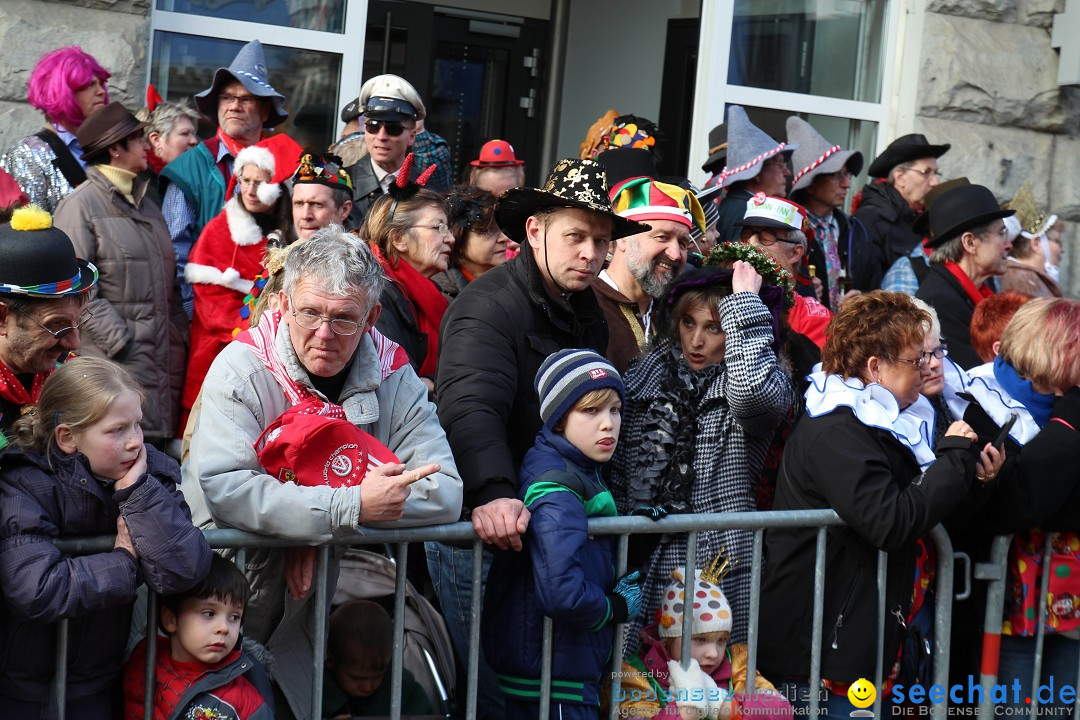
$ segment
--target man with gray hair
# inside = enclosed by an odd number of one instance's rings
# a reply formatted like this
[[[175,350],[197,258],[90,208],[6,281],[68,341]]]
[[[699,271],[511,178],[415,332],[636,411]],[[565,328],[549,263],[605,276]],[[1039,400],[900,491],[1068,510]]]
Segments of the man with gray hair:
[[[380,265],[365,242],[332,224],[289,250],[277,311],[265,313],[256,327],[244,332],[216,358],[203,384],[203,404],[194,432],[182,487],[195,523],[202,528],[229,527],[290,540],[305,547],[361,532],[366,525],[412,526],[457,521],[461,510],[462,486],[451,451],[425,387],[413,371],[403,350],[374,330],[384,279]],[[258,549],[248,554],[248,574],[253,593],[245,614],[245,631],[274,653],[279,694],[298,717],[308,717],[312,699],[314,603],[310,603],[314,553],[304,548]],[[375,466],[360,477],[354,460],[345,474],[337,473],[336,452],[324,464],[340,477],[320,478],[309,484],[301,471],[268,473],[255,446],[274,438],[263,433],[292,407],[302,404],[321,416],[344,419],[369,434],[400,460]],[[312,451],[297,437],[298,456]],[[351,474],[357,484],[341,484]]]

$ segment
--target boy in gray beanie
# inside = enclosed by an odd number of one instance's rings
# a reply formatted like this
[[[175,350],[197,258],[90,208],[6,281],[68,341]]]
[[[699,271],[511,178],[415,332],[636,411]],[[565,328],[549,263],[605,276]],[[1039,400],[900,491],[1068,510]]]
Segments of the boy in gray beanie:
[[[564,349],[548,357],[537,372],[536,384],[544,424],[522,462],[519,495],[531,517],[522,552],[499,551],[492,563],[484,603],[482,626],[483,649],[490,666],[498,674],[507,717],[537,718],[543,621],[545,616],[553,619],[551,715],[564,718],[596,718],[603,676],[612,644],[614,625],[635,618],[641,609],[640,580],[636,571],[616,581],[614,573],[614,537],[588,535],[588,518],[616,515],[615,503],[601,476],[601,465],[611,458],[618,440],[624,391],[620,374],[606,359],[591,350]]]

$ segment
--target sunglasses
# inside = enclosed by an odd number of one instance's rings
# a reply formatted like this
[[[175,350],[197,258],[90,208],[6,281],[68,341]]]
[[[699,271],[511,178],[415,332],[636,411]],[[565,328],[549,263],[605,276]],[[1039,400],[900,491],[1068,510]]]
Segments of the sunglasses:
[[[405,126],[401,122],[395,121],[385,121],[370,119],[365,119],[365,132],[375,135],[384,128],[389,136],[393,137],[397,137],[403,134],[405,130]]]

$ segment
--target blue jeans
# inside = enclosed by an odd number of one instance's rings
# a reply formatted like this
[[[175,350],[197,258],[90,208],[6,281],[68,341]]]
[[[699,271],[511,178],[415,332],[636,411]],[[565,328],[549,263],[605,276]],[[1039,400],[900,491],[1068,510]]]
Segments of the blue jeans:
[[[849,718],[856,709],[850,702],[846,695],[836,695],[822,688],[817,690],[819,702],[818,709],[819,715],[814,717]],[[810,687],[808,683],[796,681],[777,684],[777,688],[789,702],[795,713],[795,717],[805,717],[810,707]]]
[[[429,574],[441,608],[457,661],[460,677],[464,677],[468,667],[468,653],[472,584],[473,552],[471,548],[457,547],[436,542],[425,542],[425,550]],[[499,689],[497,677],[487,664],[480,647],[477,704],[478,718],[503,718],[503,697]],[[482,563],[482,584],[486,582],[492,559],[491,553],[484,552]],[[463,690],[459,695],[459,707],[464,711],[467,698]],[[483,600],[484,584],[481,588],[481,608]],[[467,687],[464,682],[458,682],[461,689]]]
[[[1053,717],[1072,717],[1073,702],[1061,702],[1059,692],[1062,685],[1076,686],[1080,661],[1080,642],[1048,632],[1044,640],[1040,685],[1046,688],[1039,693],[1038,699],[1040,712],[1045,708],[1061,708],[1061,714]],[[1036,637],[1017,637],[1002,635],[998,683],[1008,687],[1008,706],[1030,708],[1024,699],[1032,697],[1032,684],[1036,641]],[[1013,703],[1013,681],[1018,679],[1020,688],[1018,703]],[[1049,690],[1052,681],[1053,694],[1052,703]]]

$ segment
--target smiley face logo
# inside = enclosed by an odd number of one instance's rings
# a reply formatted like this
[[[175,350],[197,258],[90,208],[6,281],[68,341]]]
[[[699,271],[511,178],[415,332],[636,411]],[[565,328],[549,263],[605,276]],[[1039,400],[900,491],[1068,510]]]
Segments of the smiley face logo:
[[[874,685],[864,678],[860,678],[850,685],[847,694],[849,700],[856,708],[865,709],[873,704],[876,698],[876,689]]]

